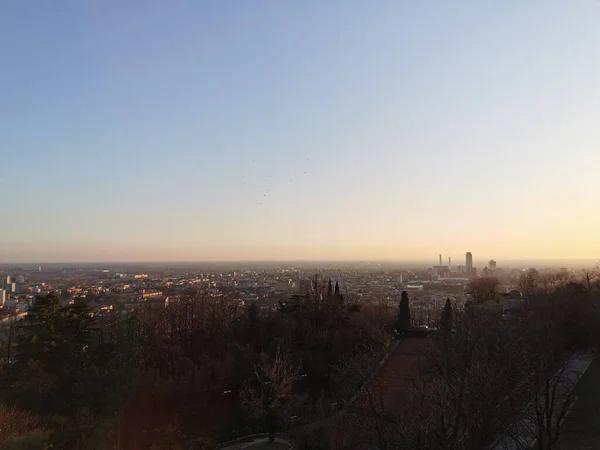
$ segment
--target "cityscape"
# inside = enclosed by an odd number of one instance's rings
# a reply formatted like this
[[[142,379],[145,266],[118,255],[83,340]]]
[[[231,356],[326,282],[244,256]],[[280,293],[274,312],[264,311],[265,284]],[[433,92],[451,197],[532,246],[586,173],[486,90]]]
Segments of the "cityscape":
[[[249,442],[286,445],[307,440],[304,448],[319,448],[333,438],[362,449],[363,439],[381,439],[355,423],[352,432],[343,428],[352,422],[370,421],[374,412],[366,401],[374,394],[359,386],[365,381],[373,384],[390,413],[398,408],[397,396],[404,398],[414,365],[422,365],[430,344],[444,336],[448,327],[458,333],[474,333],[483,338],[491,327],[496,333],[513,332],[514,328],[540,326],[527,315],[532,305],[547,297],[572,300],[600,289],[600,263],[590,268],[532,267],[504,266],[491,258],[483,267],[475,267],[473,252],[466,252],[462,260],[439,254],[429,267],[411,263],[284,263],[92,263],[64,265],[59,263],[3,265],[0,274],[0,326],[4,337],[2,359],[7,375],[21,367],[11,354],[25,348],[29,329],[45,328],[58,319],[36,320],[52,300],[55,313],[68,318],[76,311],[85,311],[104,338],[128,331],[121,327],[135,320],[137,331],[129,338],[137,342],[136,347],[123,349],[138,355],[140,367],[156,366],[135,382],[140,389],[153,391],[174,383],[188,399],[179,399],[182,408],[176,414],[195,424],[192,430],[178,422],[178,434],[163,436],[162,427],[149,434],[141,429],[156,419],[155,412],[142,414],[140,408],[150,411],[179,409],[159,390],[150,397],[134,395],[131,403],[124,405],[108,448],[155,445],[157,440],[167,449],[201,432],[201,448],[241,448],[239,438],[253,428],[233,429],[233,425],[247,422],[238,415],[244,414],[247,395],[265,396],[241,385],[237,366],[223,368],[220,356],[210,363],[204,347],[180,348],[169,336],[175,334],[177,341],[192,332],[208,346],[206,332],[230,333],[234,343],[242,325],[242,339],[260,340],[261,329],[288,321],[293,330],[301,330],[304,314],[319,320],[350,320],[339,333],[360,333],[353,337],[347,335],[350,353],[335,362],[327,352],[313,361],[307,358],[297,372],[274,373],[275,366],[265,366],[263,375],[278,383],[276,389],[284,389],[280,377],[293,376],[293,390],[321,388],[329,403],[323,410],[287,402],[285,408],[273,410],[283,422],[267,434],[251,438]],[[328,332],[311,345],[311,334],[302,334],[296,352],[321,352],[338,343]],[[578,351],[561,373],[561,384],[591,365],[589,353]],[[574,391],[560,390],[551,414],[559,416],[567,411]],[[589,346],[597,338],[581,327],[570,345]],[[323,435],[306,435],[306,425],[326,420],[332,428]],[[512,438],[499,433],[499,448],[516,448]],[[281,342],[277,347],[274,364],[292,364],[279,354]],[[355,345],[367,346],[368,351],[356,354]],[[80,340],[78,328],[73,328],[71,340]],[[233,347],[251,349],[244,341]],[[20,344],[13,348],[11,341],[16,335]],[[258,355],[242,357],[260,362]],[[456,323],[450,326],[449,315],[455,316]],[[378,365],[382,368],[373,375],[372,367]],[[410,312],[405,324],[403,308]],[[595,310],[591,310],[589,320],[595,320]],[[223,352],[222,344],[216,344],[215,350]],[[323,333],[317,325],[311,333]],[[241,358],[235,352],[226,358]],[[494,354],[491,363],[500,364]],[[117,357],[121,351],[104,356]],[[553,440],[563,434],[556,430]],[[124,345],[118,340],[109,345]]]
[[[0,450],[600,450],[600,210],[600,58],[600,2],[547,0],[542,2],[285,1],[101,1],[3,1],[0,12],[0,191],[3,195],[0,228]]]
[[[241,306],[254,302],[264,309],[277,308],[278,302],[303,291],[306,281],[315,275],[338,284],[343,290],[347,300],[357,303],[366,302],[394,306],[402,291],[409,292],[413,300],[413,307],[423,315],[439,315],[447,299],[463,304],[470,299],[466,287],[471,279],[493,277],[499,281],[499,291],[506,293],[519,289],[519,280],[529,267],[502,268],[492,259],[478,271],[473,265],[473,254],[467,251],[462,262],[452,265],[452,257],[448,257],[446,265],[440,253],[437,263],[427,267],[395,267],[393,263],[350,263],[324,264],[312,263],[287,266],[283,263],[270,263],[263,267],[260,263],[242,263],[237,268],[234,263],[206,264],[202,268],[196,263],[181,263],[181,267],[166,263],[164,267],[159,264],[130,263],[125,265],[89,264],[66,266],[58,264],[5,267],[0,270],[0,318],[4,321],[23,316],[34,302],[35,297],[55,292],[60,296],[64,305],[73,302],[75,298],[85,298],[96,312],[127,312],[146,307],[166,307],[191,291],[205,291],[211,296],[231,295]],[[541,274],[561,273],[574,279],[582,273],[580,269],[542,267],[538,269]]]

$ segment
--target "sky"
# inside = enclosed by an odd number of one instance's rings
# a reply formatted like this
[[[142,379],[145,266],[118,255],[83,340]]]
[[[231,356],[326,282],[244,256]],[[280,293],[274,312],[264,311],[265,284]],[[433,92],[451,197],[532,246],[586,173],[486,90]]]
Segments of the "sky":
[[[310,0],[100,1],[63,0],[52,2],[3,2],[0,13],[0,191],[3,197],[0,227],[0,261],[273,260],[432,259],[440,253],[458,258],[471,250],[476,258],[600,258],[600,2],[591,0],[417,1]]]

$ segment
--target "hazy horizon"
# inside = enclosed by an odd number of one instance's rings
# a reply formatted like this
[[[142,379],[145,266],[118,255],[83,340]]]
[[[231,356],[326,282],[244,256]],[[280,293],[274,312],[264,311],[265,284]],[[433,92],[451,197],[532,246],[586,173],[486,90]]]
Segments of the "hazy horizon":
[[[385,0],[376,3],[261,0],[249,3],[199,2],[195,3],[125,2],[7,3],[0,18],[0,43],[3,59],[0,75],[0,154],[4,215],[0,229],[0,261],[203,260],[436,260],[438,253],[460,260],[470,250],[477,260],[526,259],[593,260],[600,256],[599,167],[600,159],[600,60],[596,57],[600,34],[600,2],[400,2]]]
[[[437,259],[360,260],[326,260],[321,260],[175,260],[103,261],[14,261],[0,262],[0,269],[17,266],[35,268],[39,266],[43,267],[62,268],[71,266],[80,267],[86,267],[105,268],[113,266],[130,267],[136,266],[140,268],[149,267],[160,267],[168,269],[176,267],[180,268],[195,267],[220,267],[225,266],[232,268],[248,266],[255,267],[266,267],[279,266],[284,267],[297,266],[318,267],[323,268],[335,266],[362,266],[366,265],[405,268],[429,267],[437,264]],[[559,268],[580,269],[584,268],[593,269],[600,264],[600,259],[551,259],[512,259],[496,260],[498,267],[506,269],[521,269],[533,267],[540,268]],[[482,268],[488,264],[489,260],[473,258],[474,268]],[[465,260],[456,260],[452,258],[452,266],[465,265]],[[447,265],[447,258],[443,263]]]

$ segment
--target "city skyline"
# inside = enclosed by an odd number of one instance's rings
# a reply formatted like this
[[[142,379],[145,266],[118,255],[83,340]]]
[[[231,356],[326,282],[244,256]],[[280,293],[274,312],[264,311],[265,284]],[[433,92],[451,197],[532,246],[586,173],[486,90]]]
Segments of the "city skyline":
[[[95,5],[74,2],[61,5],[18,2],[6,5],[0,18],[0,44],[2,51],[0,126],[0,189],[5,195],[0,238],[0,262],[240,260],[436,260],[439,253],[461,262],[467,249],[477,261],[516,259],[596,259],[600,253],[600,213],[592,206],[600,201],[599,158],[600,61],[595,56],[600,36],[600,5],[553,0],[541,3],[511,2],[425,5],[383,1],[374,6],[351,2],[303,2],[292,5],[266,0],[234,7],[207,2],[184,5],[118,3]]]

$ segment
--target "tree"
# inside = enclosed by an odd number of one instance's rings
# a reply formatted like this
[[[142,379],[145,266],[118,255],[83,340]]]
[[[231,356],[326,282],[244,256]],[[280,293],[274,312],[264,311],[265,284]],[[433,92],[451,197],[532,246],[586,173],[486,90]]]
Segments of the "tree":
[[[440,327],[441,331],[445,334],[449,334],[452,330],[452,326],[453,314],[452,305],[450,299],[448,298],[445,305],[441,316],[440,323]]]
[[[535,269],[532,268],[520,276],[518,284],[519,289],[525,297],[529,299],[534,296],[539,292],[540,278],[539,272]]]
[[[484,303],[490,301],[497,301],[499,283],[498,279],[491,277],[487,277],[483,278],[473,279],[467,284],[467,292],[473,299],[476,304]]]
[[[528,449],[549,450],[555,447],[560,436],[565,430],[562,424],[575,399],[573,390],[589,358],[572,355],[565,363],[564,358],[564,343],[559,323],[547,319],[551,316],[549,311],[538,311],[538,314],[529,316],[527,325],[522,331],[522,344],[519,349],[519,357],[516,361],[521,368],[523,375],[517,386],[523,386],[527,388],[528,395],[519,414],[503,434],[500,440],[501,446],[518,449]]]
[[[119,375],[118,367],[114,365],[116,352],[106,353],[101,350],[106,347],[95,316],[91,313],[84,299],[76,299],[74,303],[61,308],[58,297],[54,294],[36,298],[28,316],[18,324],[19,328],[14,362],[9,379],[10,383],[6,391],[6,400],[22,408],[49,418],[56,426],[51,438],[53,445],[63,448],[95,448],[105,436],[99,431],[106,423],[106,417],[113,415],[120,387],[125,386],[124,380]],[[128,341],[124,338],[121,345]]]
[[[55,408],[58,406],[52,403],[51,396],[55,393],[58,380],[54,369],[61,365],[62,361],[54,358],[57,345],[56,325],[59,319],[60,309],[59,300],[53,293],[46,296],[37,297],[27,316],[19,324],[19,333],[15,350],[16,358],[10,374],[11,388],[8,396],[12,399],[19,400],[20,404],[34,412],[42,412],[49,407]],[[61,406],[63,401],[59,400]]]
[[[403,333],[407,331],[410,325],[411,320],[409,304],[409,299],[407,291],[402,291],[398,314],[398,323],[397,328],[398,332]]]
[[[583,280],[585,283],[589,292],[591,293],[594,287],[598,286],[598,283],[600,275],[600,262],[592,269],[583,269]]]
[[[416,444],[411,448],[477,449],[488,448],[498,434],[502,432],[513,419],[515,411],[529,395],[529,385],[520,382],[525,375],[522,354],[525,324],[519,321],[509,322],[502,321],[484,309],[477,309],[467,312],[453,311],[453,333],[439,335],[439,339],[432,340],[425,346],[424,357],[415,385],[415,392],[410,401],[410,407],[400,419],[407,440]]]
[[[564,432],[563,422],[575,402],[574,387],[580,375],[575,371],[573,362],[569,361],[558,370],[554,375],[548,376],[548,372],[543,372],[542,375],[548,377],[542,384],[541,388],[535,392],[532,400],[516,430],[521,431],[516,440],[522,444],[523,450],[532,448],[531,443],[533,441],[537,450],[551,450],[555,447],[560,437]],[[537,370],[543,369],[552,370],[552,368],[539,364]]]
[[[333,288],[331,279],[330,278],[328,282],[327,295],[327,299],[330,300],[332,299],[333,295]]]
[[[282,352],[279,346],[273,358],[268,358],[265,354],[261,355],[262,362],[255,367],[256,384],[246,384],[241,394],[242,405],[251,415],[256,420],[264,421],[269,434],[269,442],[274,443],[275,432],[296,405],[293,390],[293,384],[299,377],[300,367],[294,365],[289,354]]]

